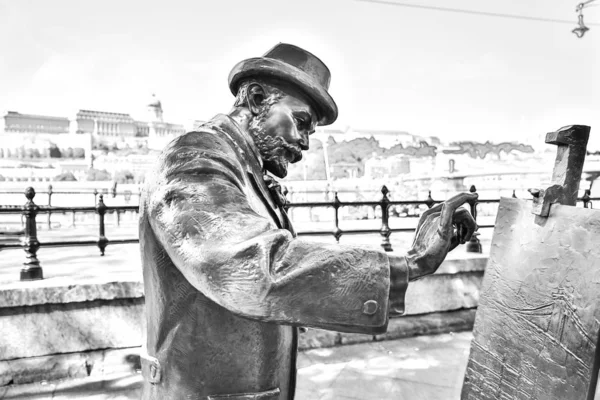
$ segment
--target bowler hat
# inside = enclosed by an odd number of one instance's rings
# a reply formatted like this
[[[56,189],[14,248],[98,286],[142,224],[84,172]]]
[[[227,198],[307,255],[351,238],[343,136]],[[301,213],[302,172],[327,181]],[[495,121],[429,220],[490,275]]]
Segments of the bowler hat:
[[[252,78],[261,78],[266,80],[273,79],[291,83],[303,92],[312,102],[318,117],[319,125],[329,125],[337,119],[338,111],[336,104],[328,92],[331,75],[329,69],[319,58],[307,51],[294,45],[279,43],[263,56],[244,60],[235,65],[229,75],[229,85],[232,92],[235,96],[242,81]]]

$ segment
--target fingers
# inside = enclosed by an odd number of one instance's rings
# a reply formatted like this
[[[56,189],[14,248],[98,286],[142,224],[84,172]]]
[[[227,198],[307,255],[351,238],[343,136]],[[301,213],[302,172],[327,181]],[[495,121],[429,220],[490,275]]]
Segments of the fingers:
[[[450,245],[448,251],[449,252],[453,250],[460,244],[459,241],[458,236],[454,236],[451,238]]]
[[[414,242],[424,235],[426,236],[429,231],[433,229],[437,230],[439,225],[440,212],[431,212],[426,215],[424,213],[419,222],[416,232],[415,238],[413,244],[414,246]]]
[[[457,228],[457,232],[456,235],[457,239],[460,244],[464,244],[465,242],[465,235],[466,229],[463,224],[458,223],[457,225],[456,223]]]
[[[442,205],[440,226],[440,230],[444,233],[449,235],[451,231],[455,212],[459,207],[466,203],[475,201],[479,196],[475,193],[461,193],[445,201]]]
[[[420,229],[422,225],[430,215],[439,213],[441,211],[443,203],[440,203],[428,209],[422,213],[416,229],[416,231]]]
[[[440,212],[443,203],[442,203],[435,205],[425,211],[421,214],[422,217],[435,212]]]
[[[466,209],[463,208],[456,211],[453,217],[453,222],[457,227],[457,234],[460,244],[464,244],[465,242],[470,240],[473,234],[477,229],[477,225],[475,221],[471,215]]]

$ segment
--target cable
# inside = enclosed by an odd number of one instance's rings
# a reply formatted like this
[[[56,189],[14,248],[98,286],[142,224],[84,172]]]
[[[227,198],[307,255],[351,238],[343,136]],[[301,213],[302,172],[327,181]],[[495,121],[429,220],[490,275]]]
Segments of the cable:
[[[550,22],[574,25],[572,20],[565,20],[551,19],[518,15],[487,12],[462,9],[449,8],[443,7],[421,5],[382,0],[353,0],[355,1],[369,3],[374,3],[404,7],[424,9],[449,12],[496,17],[535,21],[544,22]],[[587,23],[587,25],[594,26],[600,26],[600,23]],[[588,3],[589,3],[595,0],[589,0]]]

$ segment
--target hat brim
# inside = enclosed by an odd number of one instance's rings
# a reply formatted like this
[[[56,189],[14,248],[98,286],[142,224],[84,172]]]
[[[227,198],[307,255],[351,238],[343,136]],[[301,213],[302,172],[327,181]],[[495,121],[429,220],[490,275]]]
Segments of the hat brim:
[[[236,95],[241,82],[249,78],[277,79],[294,84],[299,89],[313,102],[319,119],[318,121],[319,125],[328,125],[333,123],[337,119],[338,113],[337,105],[327,90],[309,75],[300,69],[281,61],[274,59],[262,57],[258,57],[242,61],[235,65],[229,75],[229,84],[231,92]]]

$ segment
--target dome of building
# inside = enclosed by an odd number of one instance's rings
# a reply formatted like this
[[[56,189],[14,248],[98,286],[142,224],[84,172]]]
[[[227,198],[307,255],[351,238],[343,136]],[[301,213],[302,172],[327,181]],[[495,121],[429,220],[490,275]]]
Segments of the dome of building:
[[[155,94],[152,94],[152,98],[150,100],[148,104],[148,107],[151,107],[162,108],[161,102],[160,101],[156,96]]]

